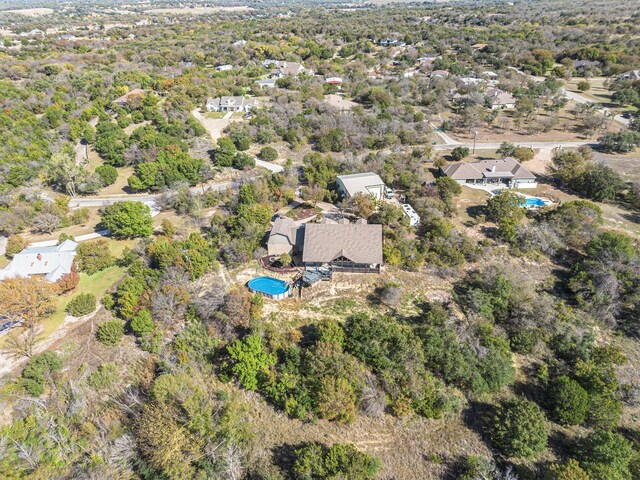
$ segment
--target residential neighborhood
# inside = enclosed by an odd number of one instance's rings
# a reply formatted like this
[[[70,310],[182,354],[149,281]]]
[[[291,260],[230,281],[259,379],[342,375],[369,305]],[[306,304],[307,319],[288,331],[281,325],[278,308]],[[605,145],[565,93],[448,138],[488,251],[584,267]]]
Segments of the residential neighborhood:
[[[640,4],[640,0],[435,0],[423,2],[218,2],[173,0],[57,2],[8,0],[0,3],[0,479],[235,480],[640,480]]]

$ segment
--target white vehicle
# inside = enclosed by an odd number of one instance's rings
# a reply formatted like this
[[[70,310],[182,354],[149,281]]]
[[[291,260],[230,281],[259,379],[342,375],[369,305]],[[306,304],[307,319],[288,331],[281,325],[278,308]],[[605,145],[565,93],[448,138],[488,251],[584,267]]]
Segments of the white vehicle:
[[[385,187],[385,195],[387,199],[392,199],[394,196],[394,191],[389,187]]]
[[[404,213],[409,219],[410,226],[415,227],[417,227],[420,223],[420,219],[419,215],[418,215],[410,204],[402,204],[402,208]]]

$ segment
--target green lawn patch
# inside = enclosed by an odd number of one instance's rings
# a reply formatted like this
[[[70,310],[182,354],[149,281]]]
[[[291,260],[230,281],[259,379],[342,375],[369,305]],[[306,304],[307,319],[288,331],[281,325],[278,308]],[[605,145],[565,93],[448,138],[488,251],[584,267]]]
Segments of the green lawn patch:
[[[322,209],[306,204],[302,204],[294,208],[284,215],[291,218],[295,221],[297,221],[309,218],[322,212]]]

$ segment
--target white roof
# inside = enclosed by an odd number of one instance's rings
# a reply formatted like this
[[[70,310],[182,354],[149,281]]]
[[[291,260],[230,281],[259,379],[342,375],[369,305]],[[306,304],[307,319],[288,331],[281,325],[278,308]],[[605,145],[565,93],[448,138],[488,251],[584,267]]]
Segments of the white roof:
[[[371,172],[364,173],[360,173],[347,175],[341,175],[336,178],[340,180],[348,194],[348,195],[352,196],[358,193],[370,194],[368,187],[384,185],[384,183],[378,174]]]
[[[71,272],[72,265],[78,244],[70,240],[66,240],[59,245],[44,247],[29,247],[16,254],[9,265],[0,271],[0,280],[19,277],[27,277],[33,275],[44,275],[47,280],[53,282],[57,281],[64,275]]]

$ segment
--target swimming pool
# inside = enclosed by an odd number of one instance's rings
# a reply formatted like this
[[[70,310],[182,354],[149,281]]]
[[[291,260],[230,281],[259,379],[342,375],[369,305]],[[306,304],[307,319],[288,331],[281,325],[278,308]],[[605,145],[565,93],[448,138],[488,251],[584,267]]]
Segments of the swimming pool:
[[[286,298],[289,294],[290,287],[287,282],[266,276],[257,277],[249,281],[247,285],[249,289],[252,293],[258,293],[270,299],[279,300]]]
[[[546,205],[546,202],[540,198],[536,198],[530,197],[532,198],[526,198],[524,202],[524,206],[529,207],[541,207]]]

